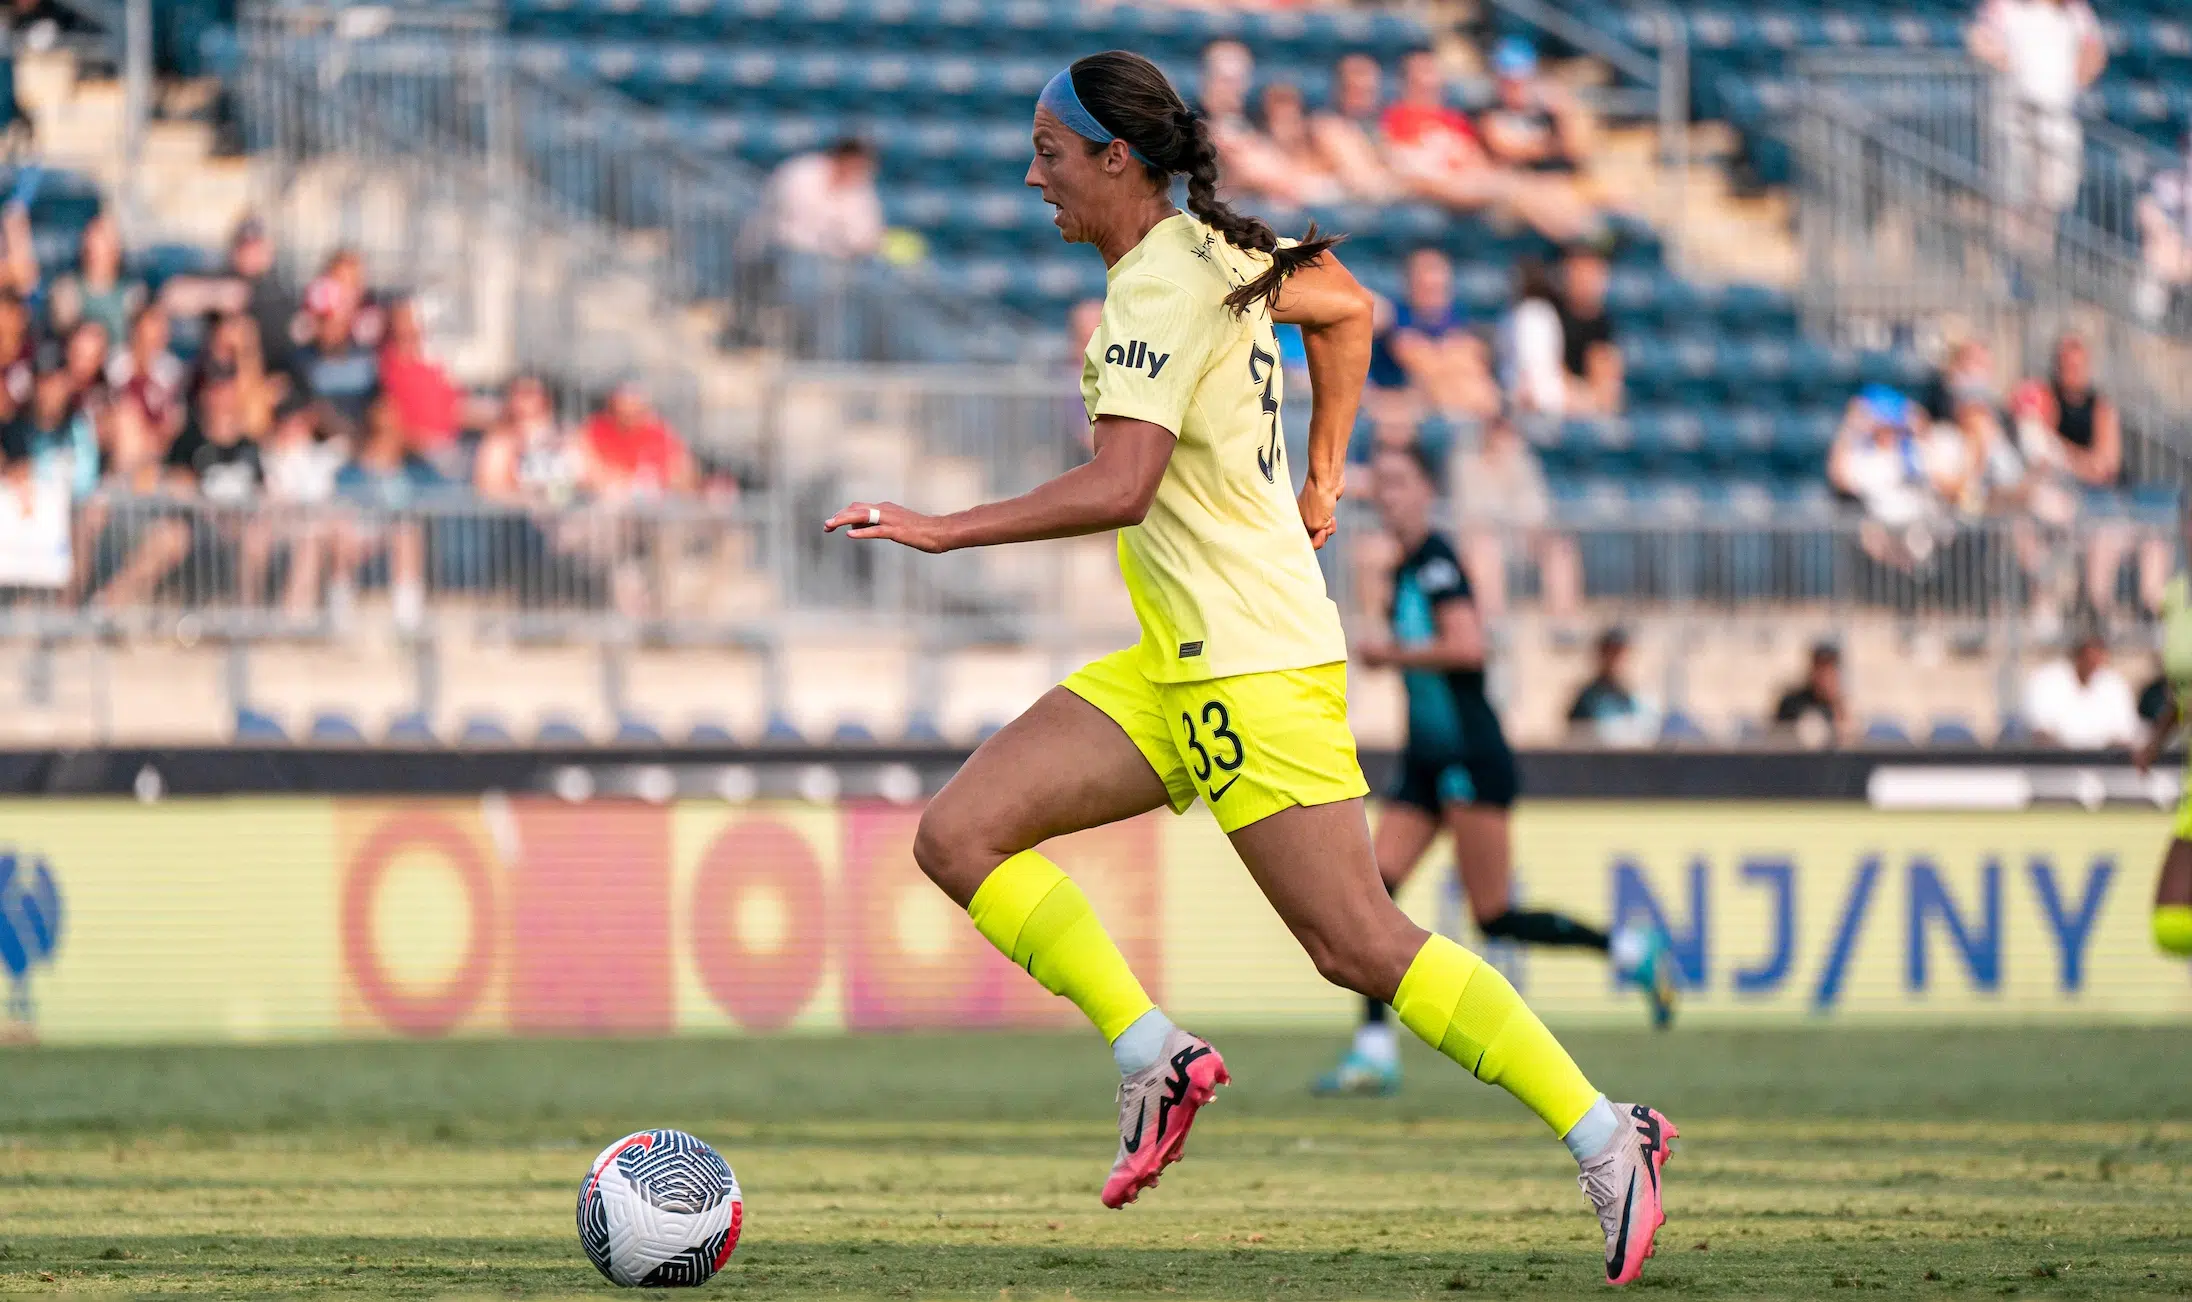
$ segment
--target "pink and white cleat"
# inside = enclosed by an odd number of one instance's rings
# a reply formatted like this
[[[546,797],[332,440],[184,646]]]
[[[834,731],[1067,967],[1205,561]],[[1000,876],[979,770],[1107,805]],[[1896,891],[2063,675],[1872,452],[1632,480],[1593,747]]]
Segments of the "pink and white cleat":
[[[1612,1104],[1624,1117],[1628,1128],[1603,1154],[1583,1164],[1578,1182],[1593,1204],[1607,1240],[1606,1283],[1625,1286],[1639,1278],[1644,1261],[1653,1255],[1655,1233],[1666,1222],[1661,1200],[1660,1173],[1669,1155],[1668,1142],[1678,1136],[1677,1128],[1660,1113],[1643,1104],[1625,1105]]]
[[[1102,1190],[1102,1203],[1114,1210],[1134,1201],[1143,1189],[1155,1185],[1164,1168],[1179,1159],[1196,1112],[1214,1098],[1216,1088],[1231,1080],[1221,1057],[1209,1043],[1175,1027],[1167,1037],[1161,1057],[1151,1066],[1124,1079],[1118,1091],[1120,1146],[1113,1168]]]

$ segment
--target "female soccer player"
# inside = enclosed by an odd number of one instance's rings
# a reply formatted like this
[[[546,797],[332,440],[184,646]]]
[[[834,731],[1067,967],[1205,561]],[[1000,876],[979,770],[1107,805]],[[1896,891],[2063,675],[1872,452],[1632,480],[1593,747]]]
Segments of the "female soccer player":
[[[1052,79],[1038,99],[1027,184],[1040,190],[1067,242],[1093,244],[1109,267],[1103,319],[1084,356],[1083,391],[1093,428],[1093,459],[1017,498],[932,517],[889,502],[849,504],[824,526],[933,552],[1118,530],[1120,563],[1144,634],[1139,645],[1088,664],[982,745],[926,810],[915,839],[915,860],[992,942],[1051,991],[1073,1001],[1109,1041],[1120,1072],[1120,1145],[1102,1200],[1123,1207],[1179,1157],[1196,1112],[1229,1077],[1218,1052],[1156,1009],[1075,884],[1033,848],[1052,837],[1204,798],[1262,891],[1329,981],[1394,1004],[1403,1023],[1478,1076],[1510,1091],[1568,1143],[1607,1237],[1609,1282],[1635,1280],[1663,1219],[1658,1178],[1674,1128],[1652,1108],[1609,1104],[1497,971],[1452,941],[1425,933],[1394,906],[1381,885],[1363,810],[1364,783],[1346,721],[1344,635],[1312,552],[1328,538],[1370,347],[1370,299],[1315,234],[1294,245],[1218,200],[1216,154],[1207,129],[1149,60],[1120,51],[1085,57]],[[1302,326],[1314,392],[1306,484],[1296,501],[1283,463],[1275,320]],[[1171,205],[1173,177],[1185,175],[1188,213]]]
[[[2161,618],[2163,626],[2162,669],[2168,695],[2164,709],[2134,759],[2143,773],[2157,760],[2185,716],[2184,694],[2192,690],[2192,581],[2182,569],[2165,587]],[[2178,958],[2192,958],[2192,770],[2188,770],[2184,791],[2173,823],[2173,835],[2162,861],[2151,922],[2153,938],[2160,951]],[[2185,557],[2192,560],[2192,498],[2183,503],[2181,521]]]
[[[1479,931],[1487,937],[1547,946],[1587,948],[1610,954],[1624,978],[1647,989],[1656,1025],[1672,1019],[1674,964],[1657,929],[1632,925],[1612,936],[1558,913],[1516,910],[1512,904],[1512,846],[1508,814],[1519,787],[1515,761],[1485,689],[1486,639],[1466,573],[1451,542],[1431,526],[1430,511],[1438,492],[1438,471],[1419,448],[1381,450],[1373,465],[1375,503],[1399,554],[1381,583],[1365,583],[1391,636],[1358,640],[1354,655],[1365,664],[1403,670],[1409,728],[1399,773],[1375,834],[1375,856],[1389,893],[1405,882],[1444,825],[1452,839],[1458,872]],[[1313,1086],[1319,1094],[1389,1094],[1400,1085],[1397,1049],[1384,1003],[1366,997],[1365,1019],[1342,1062]]]

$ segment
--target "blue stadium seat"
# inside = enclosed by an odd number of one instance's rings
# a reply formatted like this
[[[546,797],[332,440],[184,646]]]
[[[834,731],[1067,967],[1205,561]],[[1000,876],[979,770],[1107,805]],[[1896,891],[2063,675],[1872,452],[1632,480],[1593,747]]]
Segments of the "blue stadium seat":
[[[1959,718],[1943,716],[1933,720],[1927,740],[1928,745],[1938,747],[1973,747],[1981,744],[1978,735],[1967,722]]]
[[[664,736],[657,726],[649,720],[635,715],[626,714],[620,716],[613,737],[614,744],[625,746],[659,746],[664,744]]]
[[[831,736],[831,742],[835,744],[858,745],[871,744],[876,740],[874,732],[863,722],[853,719],[841,719],[836,725]]]
[[[2033,732],[2027,723],[2019,716],[2012,714],[2003,720],[1997,736],[1997,744],[2007,746],[2030,744],[2034,738]]]
[[[466,717],[460,729],[459,744],[466,746],[483,746],[510,745],[515,742],[512,734],[500,718],[490,714],[474,714]]]
[[[317,743],[363,744],[366,740],[365,735],[356,722],[347,714],[337,711],[322,711],[315,715],[310,724],[308,740]]]
[[[697,720],[692,723],[686,738],[686,744],[695,747],[723,747],[735,745],[735,738],[726,725],[718,721],[708,720]]]
[[[431,722],[423,712],[413,710],[391,716],[383,735],[384,741],[396,745],[430,745],[437,741]]]
[[[1908,746],[1912,744],[1911,738],[1900,722],[1891,718],[1881,717],[1872,720],[1867,724],[1861,738],[1866,744],[1889,746]]]
[[[1703,744],[1710,740],[1703,728],[1687,714],[1677,710],[1669,711],[1662,722],[1660,737],[1661,743],[1678,744]]]
[[[546,746],[568,746],[588,744],[590,739],[579,725],[567,716],[550,714],[540,720],[535,737],[536,744]]]
[[[238,707],[235,716],[233,738],[236,742],[255,743],[286,743],[289,739],[286,732],[278,720],[267,714],[248,707]]]
[[[944,739],[935,719],[925,711],[917,711],[909,717],[902,734],[902,740],[909,743],[927,745],[941,744]]]
[[[772,713],[765,727],[762,739],[764,743],[778,745],[795,745],[804,743],[806,739],[796,725],[788,718],[781,714]]]

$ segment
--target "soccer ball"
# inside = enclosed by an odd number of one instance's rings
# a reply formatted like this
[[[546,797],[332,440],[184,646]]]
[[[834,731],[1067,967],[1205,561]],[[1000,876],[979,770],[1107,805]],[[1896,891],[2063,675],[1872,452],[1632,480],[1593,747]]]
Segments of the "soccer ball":
[[[606,1279],[619,1286],[688,1287],[704,1283],[729,1260],[740,1235],[743,1207],[741,1190],[730,1167],[711,1146],[691,1135],[675,1130],[650,1130],[632,1134],[607,1147],[595,1160],[580,1191],[576,1211],[579,1237],[587,1256]]]

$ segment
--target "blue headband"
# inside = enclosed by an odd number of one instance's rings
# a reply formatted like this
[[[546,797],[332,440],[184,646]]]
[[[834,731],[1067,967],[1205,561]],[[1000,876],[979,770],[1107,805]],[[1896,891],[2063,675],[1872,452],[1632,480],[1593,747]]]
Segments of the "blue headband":
[[[1059,72],[1048,82],[1038,98],[1038,105],[1049,110],[1064,126],[1086,140],[1107,146],[1113,139],[1121,139],[1098,121],[1083,105],[1073,85],[1070,67]],[[1129,142],[1130,155],[1147,166],[1156,166]]]

